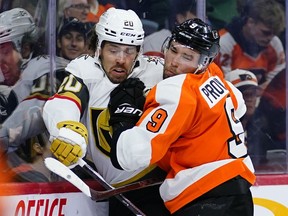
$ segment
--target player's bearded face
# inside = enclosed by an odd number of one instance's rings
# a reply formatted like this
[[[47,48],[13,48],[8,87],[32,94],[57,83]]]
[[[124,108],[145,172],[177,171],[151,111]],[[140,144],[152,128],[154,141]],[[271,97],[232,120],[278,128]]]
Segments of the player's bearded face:
[[[168,49],[165,53],[165,59],[164,74],[164,78],[166,78],[180,74],[188,73],[192,73],[197,69],[200,57],[200,54],[194,50],[177,42],[173,41],[172,41]]]
[[[131,72],[133,65],[134,67],[134,62],[138,54],[138,52],[136,46],[132,46],[119,44],[116,43],[106,42],[104,46],[100,51],[100,55],[102,66],[105,71],[105,72],[112,83],[119,83],[126,79]]]

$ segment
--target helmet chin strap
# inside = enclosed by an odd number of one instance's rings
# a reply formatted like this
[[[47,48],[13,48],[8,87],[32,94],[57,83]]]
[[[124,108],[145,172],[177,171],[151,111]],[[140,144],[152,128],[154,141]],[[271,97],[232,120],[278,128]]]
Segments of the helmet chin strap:
[[[102,41],[98,41],[97,43],[98,43],[96,48],[95,55],[94,57],[100,61],[99,57],[100,55],[101,45]]]
[[[194,73],[195,74],[199,74],[204,73],[205,70],[209,64],[209,58],[206,56],[203,57],[202,55],[199,61],[201,63],[199,63],[197,68]]]
[[[197,68],[193,74],[201,74],[205,72],[207,68],[207,66],[202,65],[204,64],[199,64]],[[208,69],[208,76],[211,77],[210,71]]]
[[[131,68],[129,72],[129,75],[128,76],[131,74],[134,69],[136,63],[138,59],[142,52],[141,50],[142,48],[141,46],[140,50],[135,58],[133,62],[133,66],[132,64]]]
[[[203,68],[203,64],[199,64],[197,68],[194,72],[194,74],[200,74],[204,72],[205,71],[201,71]]]

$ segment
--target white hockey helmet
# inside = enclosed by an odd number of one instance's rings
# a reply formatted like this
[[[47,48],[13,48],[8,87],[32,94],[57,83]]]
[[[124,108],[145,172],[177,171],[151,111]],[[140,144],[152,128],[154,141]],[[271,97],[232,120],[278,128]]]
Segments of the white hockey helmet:
[[[96,25],[95,29],[98,39],[98,43],[97,45],[98,51],[103,41],[108,41],[128,45],[142,46],[144,39],[144,32],[142,22],[138,16],[135,12],[131,10],[117,9],[112,7],[110,8],[100,16],[99,22]]]
[[[10,10],[2,12],[0,15],[0,44],[2,44],[8,42],[13,42],[17,50],[20,52],[21,48],[22,39],[25,34],[29,34],[32,37],[36,37],[37,33],[37,29],[33,18],[30,14],[29,12],[24,9],[20,8],[15,8]]]

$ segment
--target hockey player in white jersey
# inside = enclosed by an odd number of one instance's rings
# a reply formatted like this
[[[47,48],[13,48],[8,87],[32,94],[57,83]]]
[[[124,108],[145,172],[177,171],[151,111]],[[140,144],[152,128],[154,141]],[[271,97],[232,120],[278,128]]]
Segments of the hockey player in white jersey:
[[[15,8],[10,10],[0,13],[0,123],[2,123],[16,106],[17,104],[13,102],[17,99],[12,94],[9,98],[11,102],[10,104],[7,103],[8,99],[7,99],[13,85],[19,80],[21,73],[21,66],[25,65],[26,60],[24,61],[21,54],[22,42],[25,41],[24,38],[29,38],[32,40],[36,40],[37,36],[37,29],[34,22],[33,18],[27,10],[20,8]]]
[[[24,9],[20,8],[13,8],[15,9],[8,10],[1,13],[0,14],[0,58],[1,78],[0,83],[4,85],[11,86],[19,79],[20,75],[20,66],[25,63],[29,59],[23,59],[21,52],[24,41],[27,42],[28,37],[33,43],[38,37],[38,32],[33,18],[29,12]],[[33,52],[31,51],[31,57]]]
[[[67,64],[66,71],[71,74],[65,78],[57,93],[46,102],[43,111],[43,115],[44,121],[51,135],[51,149],[56,158],[71,168],[76,166],[79,158],[83,158],[86,154],[86,159],[93,161],[98,171],[104,178],[108,182],[116,187],[122,185],[133,182],[153,173],[164,172],[158,168],[152,167],[137,170],[132,172],[120,171],[114,168],[110,160],[110,151],[111,129],[108,124],[109,118],[109,113],[107,109],[111,91],[120,83],[126,80],[135,81],[129,78],[138,78],[143,81],[147,90],[163,79],[163,59],[153,57],[145,57],[141,54],[143,41],[144,37],[144,33],[141,21],[134,11],[110,8],[101,17],[95,28],[97,37],[95,57],[85,56],[76,59]],[[148,196],[145,195],[145,189],[137,193],[136,197],[130,197],[129,194],[125,194],[129,199],[148,215],[166,215],[166,210],[159,195],[158,188],[156,186]],[[125,213],[125,208],[120,210],[115,206],[109,209],[111,215],[129,215],[129,211]]]
[[[12,114],[4,121],[0,130],[0,137],[4,150],[9,147],[9,151],[13,150],[26,140],[45,131],[46,129],[42,117],[42,109],[46,100],[51,96],[51,90],[50,86],[51,76],[51,59],[46,55],[41,55],[38,57],[34,58],[27,63],[25,68],[22,73],[20,79],[11,89],[9,97],[2,100],[6,100],[6,106],[10,108]],[[68,44],[68,49],[73,51],[60,52],[59,55],[55,57],[55,64],[56,70],[55,74],[54,84],[59,86],[63,80],[66,66],[73,59],[81,55],[86,52],[86,37],[87,29],[85,28],[85,24],[76,20],[71,20],[62,27],[58,35],[58,44],[61,45],[60,49],[64,49],[65,44]],[[6,116],[2,116],[2,120],[4,120]],[[71,40],[78,41],[72,43]]]

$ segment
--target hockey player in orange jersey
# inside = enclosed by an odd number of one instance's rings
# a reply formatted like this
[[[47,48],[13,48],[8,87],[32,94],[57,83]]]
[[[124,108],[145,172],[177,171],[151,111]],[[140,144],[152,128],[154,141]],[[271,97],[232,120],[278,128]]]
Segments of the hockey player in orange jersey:
[[[250,187],[255,182],[254,168],[244,143],[244,130],[239,119],[246,113],[246,107],[241,92],[229,82],[224,79],[222,71],[212,62],[219,51],[219,37],[218,32],[199,19],[190,19],[176,27],[166,45],[164,73],[166,79],[160,82],[148,93],[144,107],[144,111],[137,123],[139,110],[142,110],[141,95],[141,81],[135,82],[134,94],[131,98],[131,84],[127,89],[126,80],[112,91],[109,105],[110,117],[110,123],[113,128],[112,162],[115,167],[130,171],[153,164],[158,164],[168,172],[167,176],[160,188],[160,193],[168,210],[175,216],[214,215],[253,216],[253,202]]]

